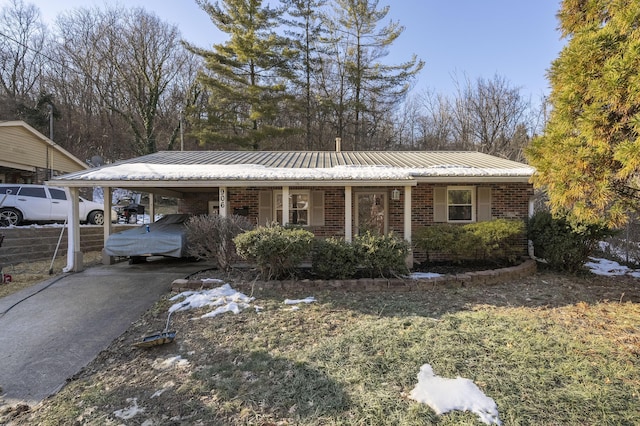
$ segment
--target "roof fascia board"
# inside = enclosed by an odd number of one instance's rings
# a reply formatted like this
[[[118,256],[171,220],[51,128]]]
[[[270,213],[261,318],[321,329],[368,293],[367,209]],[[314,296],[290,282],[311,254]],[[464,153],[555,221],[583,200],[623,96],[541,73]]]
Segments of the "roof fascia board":
[[[5,167],[22,170],[33,172],[37,171],[36,170],[36,167],[23,164],[20,164],[6,161],[0,160],[0,165],[1,167]]]
[[[482,177],[474,176],[440,176],[436,177],[417,177],[415,178],[418,183],[467,183],[471,182],[476,183],[530,183],[530,176],[480,176]]]
[[[198,181],[182,180],[170,181],[164,180],[160,181],[154,180],[117,180],[109,181],[99,180],[95,181],[87,180],[59,180],[55,179],[47,182],[48,185],[64,187],[110,187],[129,188],[133,187],[142,188],[163,188],[180,187],[178,188],[191,187],[195,188],[202,187],[222,186],[231,187],[253,187],[294,186],[308,186],[310,185],[331,187],[354,186],[417,186],[417,181],[413,179],[397,180],[304,180],[288,181],[272,180],[268,181],[238,180],[216,180]]]

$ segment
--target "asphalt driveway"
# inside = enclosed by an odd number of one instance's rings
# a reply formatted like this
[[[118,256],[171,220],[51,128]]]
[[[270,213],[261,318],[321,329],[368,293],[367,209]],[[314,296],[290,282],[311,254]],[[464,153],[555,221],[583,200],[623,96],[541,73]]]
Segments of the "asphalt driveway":
[[[141,264],[130,265],[125,262],[113,265],[92,267],[82,272],[63,275],[41,283],[22,291],[0,299],[0,406],[21,403],[34,405],[60,389],[66,383],[66,379],[77,373],[119,336],[163,295],[167,293],[174,279],[184,278],[196,271],[209,268],[210,264],[172,259],[161,258]]]

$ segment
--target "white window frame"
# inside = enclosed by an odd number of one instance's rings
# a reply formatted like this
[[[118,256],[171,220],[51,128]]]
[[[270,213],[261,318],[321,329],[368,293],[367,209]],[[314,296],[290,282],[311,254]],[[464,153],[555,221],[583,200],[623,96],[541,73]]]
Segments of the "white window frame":
[[[446,208],[447,222],[456,223],[471,223],[476,222],[476,210],[477,206],[476,199],[476,186],[447,186],[446,197]],[[449,209],[452,206],[470,206],[471,210],[471,220],[463,220],[451,219]],[[471,204],[452,204],[450,201],[450,191],[469,191],[471,196]]]
[[[312,213],[311,202],[311,191],[307,189],[303,190],[294,189],[290,189],[289,192],[288,203],[289,201],[289,211],[290,213],[296,210],[301,211],[307,211],[307,220],[305,224],[294,223],[288,222],[287,224],[298,226],[309,227],[312,222],[312,218],[311,217]],[[295,209],[291,206],[292,196],[295,195],[305,195],[307,198],[307,203],[306,208],[302,209]],[[277,201],[279,196],[282,197],[283,191],[281,190],[273,191],[273,217],[277,222],[278,215],[278,211],[282,217],[282,209],[278,209],[278,203]],[[282,220],[278,222],[282,224]]]

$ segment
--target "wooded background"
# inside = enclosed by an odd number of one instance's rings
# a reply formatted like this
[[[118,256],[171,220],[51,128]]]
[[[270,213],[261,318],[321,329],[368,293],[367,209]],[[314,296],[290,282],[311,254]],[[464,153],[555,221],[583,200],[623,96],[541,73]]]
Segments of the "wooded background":
[[[264,4],[259,0],[226,0],[213,3],[195,0],[219,30],[229,36],[225,42],[205,49],[183,40],[179,30],[145,9],[116,6],[78,8],[59,15],[53,26],[44,25],[38,8],[22,0],[12,0],[0,12],[0,120],[24,120],[47,136],[52,115],[53,141],[83,160],[101,156],[106,163],[162,150],[235,149],[274,150],[333,150],[336,136],[342,139],[342,150],[475,150],[524,162],[524,147],[544,127],[545,111],[543,99],[536,106],[503,76],[481,77],[455,76],[457,91],[451,96],[430,91],[412,92],[424,64],[421,58],[411,57],[399,65],[384,62],[389,50],[403,30],[401,23],[386,19],[388,9],[371,0],[285,0]]]

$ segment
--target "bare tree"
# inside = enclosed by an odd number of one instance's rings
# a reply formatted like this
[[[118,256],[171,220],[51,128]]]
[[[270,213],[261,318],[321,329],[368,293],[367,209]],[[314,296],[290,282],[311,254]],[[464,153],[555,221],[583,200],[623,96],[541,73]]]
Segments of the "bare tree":
[[[15,118],[24,106],[34,106],[41,90],[41,81],[44,65],[44,58],[40,55],[45,45],[47,37],[47,31],[41,20],[39,11],[35,6],[25,3],[21,0],[11,0],[0,12],[0,83],[2,91],[3,107],[1,111],[4,116],[10,118]]]
[[[473,149],[490,154],[515,159],[522,159],[522,146],[527,143],[532,126],[530,102],[523,98],[519,88],[511,86],[507,80],[503,77],[496,75],[490,81],[479,77],[473,85],[467,78],[463,86],[458,85],[458,91],[454,108],[454,128],[457,141],[461,144],[461,149]]]
[[[89,111],[96,111],[104,123],[125,122],[128,131],[123,142],[128,145],[129,152],[134,155],[152,153],[158,150],[158,136],[164,135],[164,145],[168,146],[174,126],[163,127],[157,120],[165,102],[171,98],[168,90],[173,81],[181,75],[190,56],[180,43],[180,34],[176,27],[165,23],[156,16],[140,8],[131,9],[111,8],[105,10],[81,8],[58,18],[58,30],[61,41],[60,56],[70,71],[62,70],[61,74],[75,74],[73,86],[65,85],[68,92],[74,92],[85,89],[82,99],[85,108],[91,106]],[[175,123],[177,123],[179,111],[175,111]],[[66,100],[73,103],[69,93]]]

